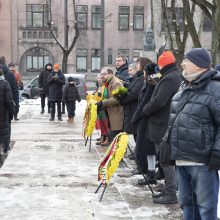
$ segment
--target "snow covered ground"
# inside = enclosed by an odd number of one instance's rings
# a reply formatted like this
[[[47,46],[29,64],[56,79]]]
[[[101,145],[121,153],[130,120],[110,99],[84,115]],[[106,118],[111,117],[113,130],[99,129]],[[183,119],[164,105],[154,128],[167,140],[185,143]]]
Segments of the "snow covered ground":
[[[102,219],[109,220],[148,220],[181,219],[181,212],[177,205],[156,205],[152,203],[151,194],[148,188],[145,187],[141,188],[134,185],[141,176],[130,176],[130,169],[123,164],[118,169],[109,184],[101,203],[99,201],[102,189],[96,194],[94,193],[98,185],[97,176],[97,171],[100,160],[105,152],[105,148],[95,146],[95,140],[98,135],[96,131],[92,141],[92,148],[90,153],[88,150],[88,146],[84,146],[84,141],[82,137],[82,122],[85,106],[85,100],[77,104],[75,121],[73,125],[66,124],[66,114],[63,122],[49,122],[50,115],[46,113],[43,115],[40,114],[40,99],[35,100],[26,100],[22,102],[19,115],[20,121],[12,123],[12,140],[15,141],[15,145],[9,155],[0,171],[0,219],[7,220],[27,220],[41,220],[45,219],[60,220],[98,220]],[[129,166],[134,166],[133,162],[127,159]],[[220,216],[220,204],[219,206],[219,218]]]

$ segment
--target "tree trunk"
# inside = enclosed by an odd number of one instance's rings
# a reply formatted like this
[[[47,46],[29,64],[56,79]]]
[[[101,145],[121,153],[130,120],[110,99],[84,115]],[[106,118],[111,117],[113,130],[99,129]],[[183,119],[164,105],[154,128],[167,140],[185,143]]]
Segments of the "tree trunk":
[[[63,51],[62,67],[62,73],[67,73],[67,64],[69,53],[68,51]]]

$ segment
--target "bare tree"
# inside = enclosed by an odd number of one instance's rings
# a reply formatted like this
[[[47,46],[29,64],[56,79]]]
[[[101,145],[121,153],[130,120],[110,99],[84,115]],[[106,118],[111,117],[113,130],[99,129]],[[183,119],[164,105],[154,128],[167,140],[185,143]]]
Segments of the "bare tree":
[[[180,28],[177,18],[176,11],[176,7],[175,0],[171,0],[171,7],[170,5],[171,12],[172,22],[170,25],[168,19],[167,5],[167,1],[165,0],[161,0],[162,17],[164,22],[163,25],[166,36],[167,41],[169,46],[169,48],[175,55],[177,59],[177,64],[180,65],[184,55],[185,47],[188,36],[188,29],[187,22],[183,22],[183,26],[181,31]],[[194,13],[193,8],[192,11],[189,12],[192,14]],[[185,16],[185,11],[183,11],[183,15]],[[171,27],[172,25],[172,29],[171,31]],[[173,31],[174,33],[174,34],[172,33]]]
[[[205,15],[210,19],[212,26],[212,44],[211,48],[212,58],[213,64],[216,64],[217,53],[219,49],[220,45],[220,24],[219,26],[220,18],[220,1],[218,0],[206,1],[208,0],[191,0],[191,2],[192,2],[199,6]]]
[[[75,33],[70,33],[70,26],[69,24],[68,13],[67,0],[64,0],[64,40],[63,45],[58,38],[59,36],[56,35],[56,28],[53,23],[51,8],[51,0],[48,0],[49,10],[49,15],[48,24],[52,34],[59,47],[60,47],[63,53],[62,66],[62,71],[63,73],[67,73],[67,67],[68,57],[75,45],[79,36],[79,31],[78,27],[77,20],[75,5],[75,0],[72,0],[74,17],[75,22],[74,23],[74,32]],[[71,42],[69,45],[69,35],[71,34],[72,36]]]

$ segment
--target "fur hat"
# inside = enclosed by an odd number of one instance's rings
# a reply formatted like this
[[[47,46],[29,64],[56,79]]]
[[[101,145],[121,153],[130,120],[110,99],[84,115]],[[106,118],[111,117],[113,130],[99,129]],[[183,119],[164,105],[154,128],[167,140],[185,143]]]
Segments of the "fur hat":
[[[193,63],[197,66],[201,68],[210,68],[211,64],[211,57],[207,49],[201,48],[193,48],[193,49],[186,53],[185,58],[192,62]]]
[[[53,69],[56,71],[57,71],[61,68],[59,68],[59,65],[60,64],[56,63],[53,65]]]
[[[11,67],[15,67],[14,63],[9,63],[8,65],[9,69]]]
[[[170,64],[174,64],[176,61],[176,59],[171,51],[165,51],[159,56],[158,61],[158,65],[162,68]]]
[[[155,63],[150,63],[149,65],[148,63],[144,69],[145,72],[149,75],[155,74],[156,72],[155,71],[155,67],[158,65]]]

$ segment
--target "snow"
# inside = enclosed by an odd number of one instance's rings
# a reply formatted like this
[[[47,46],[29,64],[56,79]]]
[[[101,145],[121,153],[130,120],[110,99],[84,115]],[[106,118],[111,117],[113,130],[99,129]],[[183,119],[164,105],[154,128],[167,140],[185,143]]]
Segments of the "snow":
[[[156,205],[152,203],[151,194],[148,188],[141,188],[133,186],[141,176],[129,177],[130,169],[124,165],[119,167],[111,180],[103,198],[103,202],[98,202],[101,195],[102,187],[96,195],[94,193],[98,185],[97,176],[97,171],[100,160],[105,152],[105,148],[95,146],[94,143],[99,134],[95,131],[92,143],[92,149],[90,153],[82,137],[82,121],[85,109],[86,102],[83,100],[76,105],[76,116],[73,126],[66,123],[66,114],[63,118],[64,122],[49,122],[50,115],[46,113],[43,115],[40,114],[40,99],[35,100],[26,100],[22,102],[19,114],[21,118],[20,121],[12,123],[12,140],[16,141],[15,145],[0,171],[0,219],[5,219],[9,220],[20,219],[36,220],[40,219],[65,220],[97,220],[101,219],[110,220],[138,220],[151,219],[155,220],[172,219],[181,219],[181,212],[177,205]],[[218,203],[218,215],[220,218],[220,206]],[[127,160],[130,166],[134,166],[130,160]],[[14,210],[10,213],[8,210]]]

